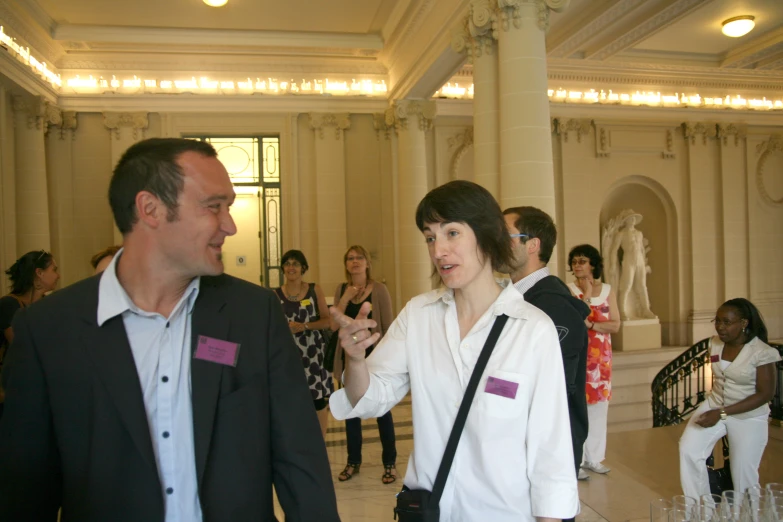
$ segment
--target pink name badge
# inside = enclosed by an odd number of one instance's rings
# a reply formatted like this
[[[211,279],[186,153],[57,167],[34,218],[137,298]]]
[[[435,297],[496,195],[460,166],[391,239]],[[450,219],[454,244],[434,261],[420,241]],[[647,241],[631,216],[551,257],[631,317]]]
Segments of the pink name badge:
[[[718,355],[712,355],[710,359],[711,362],[719,362],[720,360],[720,356]]]
[[[519,384],[514,382],[509,381],[489,376],[486,383],[485,392],[512,399],[515,399]]]
[[[208,337],[204,336],[199,336],[198,341],[198,345],[194,355],[194,358],[235,367],[237,362],[240,346],[239,344]]]

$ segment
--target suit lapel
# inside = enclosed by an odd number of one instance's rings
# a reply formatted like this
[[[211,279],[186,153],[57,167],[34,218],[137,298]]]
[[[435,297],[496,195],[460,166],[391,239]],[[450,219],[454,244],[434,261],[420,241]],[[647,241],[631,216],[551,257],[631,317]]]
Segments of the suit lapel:
[[[154,456],[145,406],[135,363],[121,316],[117,316],[105,322],[101,327],[97,326],[95,315],[87,320],[90,324],[85,330],[83,344],[95,368],[96,374],[102,382],[113,402],[122,421],[142,456],[155,471],[155,476],[158,476],[157,467]],[[97,307],[87,307],[94,314]]]
[[[223,366],[224,365],[193,358],[191,362],[192,396],[192,403],[196,468],[199,487],[201,487],[210,446]],[[197,345],[197,340],[200,335],[222,340],[228,340],[230,322],[224,309],[226,302],[223,294],[220,290],[220,283],[226,279],[202,277],[199,294],[193,310],[191,342],[191,357]]]

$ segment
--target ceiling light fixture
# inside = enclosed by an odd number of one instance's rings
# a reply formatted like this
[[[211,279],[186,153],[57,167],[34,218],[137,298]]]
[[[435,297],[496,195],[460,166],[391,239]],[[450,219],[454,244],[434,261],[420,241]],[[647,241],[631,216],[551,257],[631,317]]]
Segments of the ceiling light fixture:
[[[203,0],[206,5],[213,7],[219,7],[224,6],[227,2],[229,0]]]
[[[724,35],[735,38],[743,36],[749,33],[755,27],[754,16],[744,15],[735,17],[725,20],[722,24],[722,31]]]

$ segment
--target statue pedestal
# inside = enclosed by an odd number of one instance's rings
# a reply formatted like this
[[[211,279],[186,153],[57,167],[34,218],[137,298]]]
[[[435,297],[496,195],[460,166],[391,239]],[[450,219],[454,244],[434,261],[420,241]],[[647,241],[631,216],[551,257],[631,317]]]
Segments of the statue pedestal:
[[[644,350],[659,348],[662,346],[661,337],[661,327],[659,319],[657,317],[653,319],[642,319],[623,321],[620,329],[618,333],[612,335],[612,346],[613,350],[625,352]]]

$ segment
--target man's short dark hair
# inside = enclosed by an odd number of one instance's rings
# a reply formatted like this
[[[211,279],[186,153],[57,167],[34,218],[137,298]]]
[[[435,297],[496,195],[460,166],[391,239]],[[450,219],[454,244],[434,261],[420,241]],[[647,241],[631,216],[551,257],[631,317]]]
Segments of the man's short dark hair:
[[[184,177],[177,160],[184,152],[195,152],[207,157],[216,157],[217,153],[212,145],[207,142],[197,140],[177,138],[151,138],[133,145],[123,155],[114,170],[109,189],[109,200],[117,227],[123,235],[130,232],[138,219],[135,206],[135,198],[140,191],[148,191],[160,199],[166,205],[168,221],[177,219],[178,197],[184,186]]]
[[[510,238],[498,203],[486,189],[475,183],[458,179],[442,185],[429,192],[419,204],[416,213],[416,224],[422,232],[426,223],[438,223],[451,222],[467,224],[473,231],[477,240],[477,245],[482,254],[490,260],[492,268],[497,271],[502,267],[510,266],[513,259]]]
[[[527,237],[521,237],[520,239],[523,244],[529,239],[536,238],[540,239],[539,260],[545,264],[549,263],[557,238],[557,232],[555,224],[552,218],[545,212],[535,207],[529,206],[522,206],[520,207],[513,207],[505,210],[503,215],[513,214],[517,215],[515,222],[515,227],[520,233],[527,234]]]

